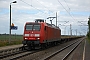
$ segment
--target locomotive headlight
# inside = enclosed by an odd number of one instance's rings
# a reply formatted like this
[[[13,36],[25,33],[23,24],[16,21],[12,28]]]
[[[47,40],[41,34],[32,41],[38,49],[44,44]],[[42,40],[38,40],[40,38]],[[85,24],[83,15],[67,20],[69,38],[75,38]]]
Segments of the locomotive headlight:
[[[24,38],[27,39],[29,38]]]
[[[40,34],[35,34],[35,37],[40,37]]]
[[[36,38],[39,40],[41,38]]]
[[[24,36],[29,36],[29,34],[24,34]]]

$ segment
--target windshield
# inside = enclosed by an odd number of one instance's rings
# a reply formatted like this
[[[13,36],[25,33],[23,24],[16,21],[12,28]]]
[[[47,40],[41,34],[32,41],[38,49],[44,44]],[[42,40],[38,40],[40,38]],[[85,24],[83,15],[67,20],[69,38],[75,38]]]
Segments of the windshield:
[[[26,25],[26,30],[32,30],[33,25]]]
[[[33,28],[33,30],[40,30],[40,25],[34,25]]]
[[[40,30],[40,24],[26,24],[26,30]]]

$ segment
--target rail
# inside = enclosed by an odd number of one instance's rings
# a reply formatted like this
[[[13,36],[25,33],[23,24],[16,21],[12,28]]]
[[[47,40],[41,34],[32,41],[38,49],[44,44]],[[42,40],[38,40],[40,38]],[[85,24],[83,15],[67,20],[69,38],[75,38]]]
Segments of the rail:
[[[50,59],[61,52],[73,45],[77,42],[79,41],[74,41],[76,42],[72,43],[69,45],[55,52],[48,56],[43,59],[44,60],[49,60]],[[66,55],[62,60],[65,60],[71,53],[72,52],[74,51],[77,46],[81,43],[83,39],[81,40],[80,40],[78,44],[67,54]]]

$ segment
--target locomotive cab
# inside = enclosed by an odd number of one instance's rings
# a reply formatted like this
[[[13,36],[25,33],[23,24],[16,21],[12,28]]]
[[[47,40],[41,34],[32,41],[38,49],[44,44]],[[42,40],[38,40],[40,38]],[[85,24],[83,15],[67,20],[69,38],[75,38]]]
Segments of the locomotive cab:
[[[25,24],[24,31],[24,36],[23,34],[24,41],[22,42],[24,46],[25,45],[31,47],[32,46],[36,46],[40,44],[41,43],[43,42],[41,41],[43,38],[42,34],[44,33],[42,32],[44,29],[43,24],[44,20],[37,20],[34,22],[28,22]]]
[[[24,31],[24,38],[23,36],[24,39],[23,44],[26,45],[26,44],[29,45],[33,45],[41,43],[39,42],[40,38],[40,31],[41,25],[38,23],[26,23]]]

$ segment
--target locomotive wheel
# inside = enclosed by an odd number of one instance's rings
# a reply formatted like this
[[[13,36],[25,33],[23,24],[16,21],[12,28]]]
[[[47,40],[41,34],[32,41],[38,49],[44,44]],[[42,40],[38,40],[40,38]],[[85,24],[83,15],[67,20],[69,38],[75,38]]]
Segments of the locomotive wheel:
[[[25,45],[23,45],[22,48],[22,50],[25,50]]]
[[[35,46],[31,46],[31,50],[34,50],[35,48]]]
[[[46,49],[47,48],[47,44],[45,43],[43,44],[41,44],[41,49]]]

